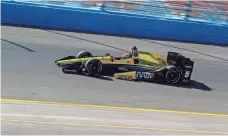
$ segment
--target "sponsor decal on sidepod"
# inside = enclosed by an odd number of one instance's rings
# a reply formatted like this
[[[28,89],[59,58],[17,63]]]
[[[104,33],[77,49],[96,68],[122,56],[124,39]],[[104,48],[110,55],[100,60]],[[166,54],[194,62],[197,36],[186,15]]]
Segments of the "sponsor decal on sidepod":
[[[154,73],[144,72],[137,72],[136,70],[136,78],[141,79],[150,79],[154,78]]]

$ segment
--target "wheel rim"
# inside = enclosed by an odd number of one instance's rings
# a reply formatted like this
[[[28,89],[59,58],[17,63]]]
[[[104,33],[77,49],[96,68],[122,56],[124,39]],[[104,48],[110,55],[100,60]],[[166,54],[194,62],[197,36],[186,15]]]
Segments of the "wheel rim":
[[[88,65],[88,69],[87,69],[89,74],[92,75],[98,75],[101,71],[102,67],[101,69],[101,64],[98,62],[94,62]]]
[[[89,67],[90,73],[93,74],[97,74],[98,72],[99,66],[92,63]]]
[[[180,77],[180,73],[179,72],[175,70],[170,70],[172,71],[168,71],[167,76],[167,81],[173,83],[177,83],[179,81]]]

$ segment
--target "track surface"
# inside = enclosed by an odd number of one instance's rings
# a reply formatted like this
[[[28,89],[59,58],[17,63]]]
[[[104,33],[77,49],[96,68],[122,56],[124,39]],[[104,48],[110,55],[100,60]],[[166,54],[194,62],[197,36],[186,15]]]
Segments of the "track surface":
[[[52,135],[59,134],[125,134],[228,134],[227,127],[228,122],[227,117],[206,116],[198,115],[184,114],[168,113],[144,111],[126,110],[120,109],[100,108],[84,106],[61,105],[55,104],[34,103],[6,101],[2,103],[2,134],[12,135],[16,134],[20,135],[25,134],[31,134],[35,135],[44,134],[48,134]]]
[[[2,98],[37,100],[75,103],[96,104],[148,108],[174,110],[180,110],[200,112],[228,113],[228,92],[227,88],[228,78],[228,49],[224,47],[220,47],[201,45],[175,43],[167,42],[114,37],[65,32],[50,31],[34,29],[2,26]],[[195,68],[192,77],[194,81],[187,87],[176,87],[152,83],[140,83],[115,80],[108,78],[98,79],[81,76],[63,74],[59,68],[54,63],[55,60],[68,55],[75,55],[81,50],[86,50],[90,51],[94,54],[103,54],[110,52],[114,55],[118,55],[125,52],[117,49],[129,50],[133,46],[138,46],[139,49],[156,52],[166,56],[167,51],[174,51],[181,52],[186,56],[191,57],[195,62]]]

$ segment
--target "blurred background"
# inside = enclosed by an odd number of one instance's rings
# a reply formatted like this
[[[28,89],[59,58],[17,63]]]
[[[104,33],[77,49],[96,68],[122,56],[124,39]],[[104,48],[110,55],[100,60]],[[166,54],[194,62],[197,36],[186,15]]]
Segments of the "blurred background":
[[[88,8],[96,10],[102,10],[105,12],[111,12],[131,14],[143,16],[159,17],[159,18],[163,17],[164,18],[188,20],[188,19],[192,20],[212,22],[228,24],[228,0],[223,0],[215,1],[217,0],[209,1],[203,0],[199,1],[193,0],[178,0],[180,1],[168,0],[159,1],[153,0],[133,0],[105,1],[98,0],[94,1],[87,1],[65,0],[18,0],[16,1],[30,2],[48,4],[55,5],[59,5],[78,8]]]

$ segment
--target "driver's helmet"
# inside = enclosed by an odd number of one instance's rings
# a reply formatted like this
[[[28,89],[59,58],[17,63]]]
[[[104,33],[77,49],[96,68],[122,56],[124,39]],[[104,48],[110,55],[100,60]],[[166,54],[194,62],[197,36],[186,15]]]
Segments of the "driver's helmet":
[[[138,57],[138,50],[136,46],[135,46],[131,49],[132,51],[132,57]]]

